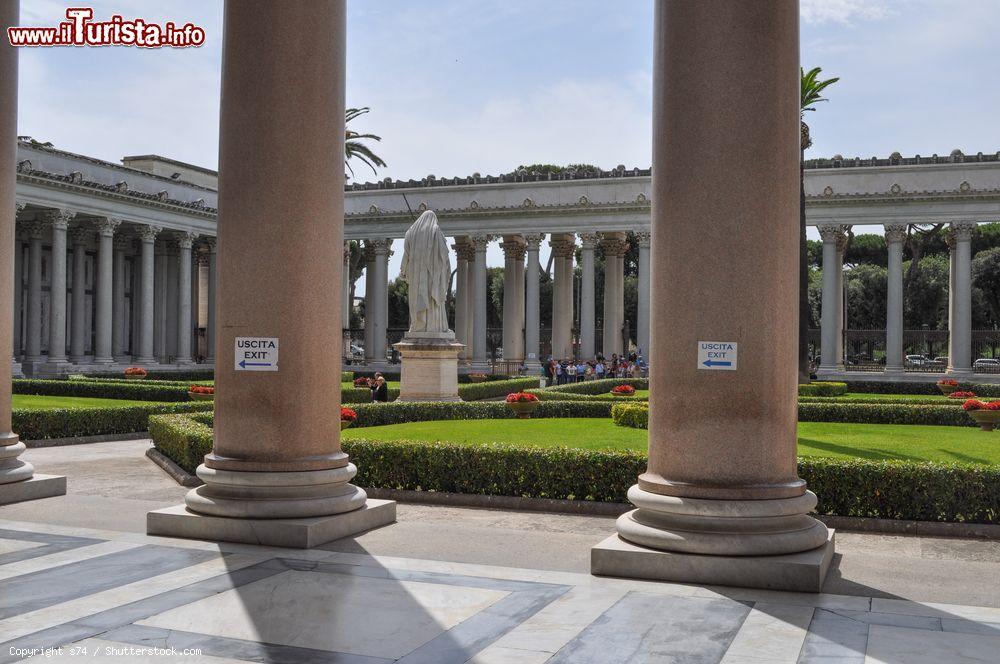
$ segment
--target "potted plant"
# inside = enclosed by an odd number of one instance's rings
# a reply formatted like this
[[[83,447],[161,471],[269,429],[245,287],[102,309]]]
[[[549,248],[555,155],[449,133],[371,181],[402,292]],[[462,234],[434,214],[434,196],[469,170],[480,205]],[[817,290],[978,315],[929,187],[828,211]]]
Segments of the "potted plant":
[[[976,397],[976,393],[969,391],[955,391],[946,396],[951,399],[960,399],[967,400]]]
[[[357,415],[354,410],[346,407],[341,407],[340,418],[341,431],[347,428],[356,421]]]
[[[189,388],[188,393],[189,399],[193,401],[214,401],[214,387],[210,386],[193,385]]]
[[[946,396],[948,396],[959,389],[959,385],[957,381],[952,379],[944,379],[937,382],[936,384],[940,391]]]
[[[479,383],[484,381],[487,379],[487,375],[482,373],[471,373],[467,375],[471,383]]]
[[[613,396],[620,397],[630,397],[635,395],[636,391],[632,386],[626,384],[622,384],[614,387],[610,392]]]
[[[985,402],[974,399],[970,399],[963,404],[963,408],[979,425],[982,431],[993,431],[998,423],[1000,423],[1000,401]]]
[[[129,367],[124,370],[124,375],[126,379],[145,379],[147,376],[147,372],[145,368],[139,367]]]
[[[506,402],[509,408],[516,414],[519,419],[529,419],[534,411],[538,406],[540,402],[537,396],[531,393],[525,392],[509,393],[506,398]]]

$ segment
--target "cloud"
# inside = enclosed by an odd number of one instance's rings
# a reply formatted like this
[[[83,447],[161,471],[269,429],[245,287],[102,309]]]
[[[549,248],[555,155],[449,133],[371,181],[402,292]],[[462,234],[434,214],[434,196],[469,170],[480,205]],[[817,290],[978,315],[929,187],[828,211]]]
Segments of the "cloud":
[[[834,23],[845,24],[850,24],[856,21],[869,21],[882,19],[892,14],[885,2],[878,0],[801,0],[800,15],[804,22],[812,24]]]

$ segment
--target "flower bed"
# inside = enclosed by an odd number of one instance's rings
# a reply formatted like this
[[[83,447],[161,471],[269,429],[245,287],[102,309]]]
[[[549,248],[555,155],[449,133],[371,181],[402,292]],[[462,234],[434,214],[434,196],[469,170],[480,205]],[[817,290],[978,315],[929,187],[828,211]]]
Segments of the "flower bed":
[[[505,401],[510,409],[521,419],[528,419],[537,408],[540,402],[537,396],[533,394],[525,392],[515,392],[507,395]]]
[[[942,393],[935,382],[919,382],[861,381],[846,381],[849,392],[854,393],[910,394],[929,395],[936,395]],[[995,397],[1000,397],[1000,384],[967,382],[961,381],[957,386],[964,391],[974,391],[978,396]]]
[[[355,482],[364,487],[627,503],[626,493],[646,467],[646,455],[636,452],[491,445],[463,445],[401,441],[345,440],[342,447],[359,469]],[[826,459],[799,459],[797,471],[819,497],[817,513],[843,516],[934,521],[983,523],[1000,523],[1000,468],[917,462]],[[149,418],[155,447],[191,473],[211,447],[211,413],[192,416],[166,415]],[[505,404],[464,404],[482,415]],[[396,404],[374,404],[357,409],[386,413]],[[540,408],[556,405],[592,408],[596,404],[562,404],[541,403]],[[630,403],[614,406],[635,408]]]
[[[214,401],[214,386],[191,385],[188,391],[189,399],[196,401]]]
[[[145,368],[137,367],[129,367],[124,370],[123,375],[128,379],[144,379],[147,377],[148,373]]]
[[[610,394],[617,397],[625,397],[634,396],[636,392],[635,388],[630,385],[624,384],[619,384],[610,390]]]
[[[960,399],[964,400],[973,398],[977,396],[975,392],[967,391],[954,391],[947,395],[949,399]]]

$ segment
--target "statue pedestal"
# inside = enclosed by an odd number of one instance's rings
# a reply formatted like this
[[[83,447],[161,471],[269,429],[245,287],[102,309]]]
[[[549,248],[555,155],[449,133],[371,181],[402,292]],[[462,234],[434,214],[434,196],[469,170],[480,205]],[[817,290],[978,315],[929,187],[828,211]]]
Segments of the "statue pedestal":
[[[457,376],[458,366],[458,355],[466,346],[455,341],[453,332],[446,333],[428,333],[427,337],[413,338],[407,337],[393,346],[401,355],[400,401],[418,402],[423,401],[459,401]]]

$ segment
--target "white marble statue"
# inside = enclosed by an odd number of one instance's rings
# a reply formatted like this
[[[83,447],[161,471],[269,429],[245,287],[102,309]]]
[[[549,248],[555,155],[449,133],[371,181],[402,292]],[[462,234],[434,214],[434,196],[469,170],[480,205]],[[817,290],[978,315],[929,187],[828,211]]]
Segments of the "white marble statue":
[[[407,338],[439,338],[452,336],[447,321],[446,301],[451,272],[447,242],[438,224],[436,213],[427,209],[405,233],[403,256],[400,275],[408,284],[408,293],[410,324]]]

